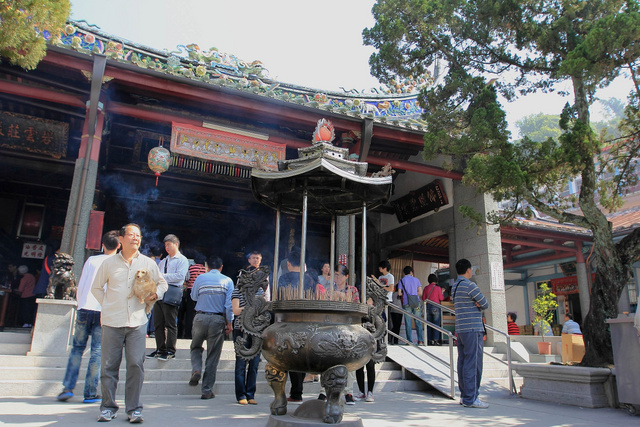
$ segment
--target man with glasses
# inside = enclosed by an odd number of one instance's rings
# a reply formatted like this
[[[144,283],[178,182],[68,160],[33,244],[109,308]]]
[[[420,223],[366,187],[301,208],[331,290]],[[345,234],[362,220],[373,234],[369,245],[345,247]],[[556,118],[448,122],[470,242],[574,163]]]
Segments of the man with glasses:
[[[144,378],[144,364],[145,356],[147,316],[145,311],[146,303],[140,303],[135,296],[130,296],[137,270],[147,270],[152,279],[157,282],[157,292],[147,297],[145,301],[155,301],[162,297],[167,289],[167,283],[161,274],[155,261],[143,255],[139,251],[142,237],[140,227],[136,224],[128,224],[119,231],[119,241],[122,249],[120,253],[104,260],[97,272],[90,291],[102,307],[101,323],[102,327],[101,387],[102,391],[101,413],[98,421],[107,422],[115,418],[119,407],[116,402],[116,392],[123,350],[126,360],[125,407],[130,424],[143,422],[140,396]]]

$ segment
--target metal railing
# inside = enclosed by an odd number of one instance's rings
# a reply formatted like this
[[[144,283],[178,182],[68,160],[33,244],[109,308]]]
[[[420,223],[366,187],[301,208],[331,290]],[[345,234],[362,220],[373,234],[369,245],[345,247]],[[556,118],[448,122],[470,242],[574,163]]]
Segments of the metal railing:
[[[507,358],[508,378],[509,384],[510,394],[517,394],[517,388],[516,388],[512,372],[511,344],[511,342],[509,334],[494,327],[487,324],[485,324],[485,328],[490,330],[494,332],[506,336],[507,354]]]
[[[430,353],[422,347],[416,345],[412,342],[393,332],[388,329],[388,335],[392,336],[418,349],[426,355],[442,364],[448,368],[450,373],[450,395],[453,400],[455,397],[455,377],[454,366],[453,343],[456,338],[450,331],[438,325],[432,323],[403,309],[403,308],[393,303],[387,302],[387,318],[389,318],[390,310],[393,309],[403,314],[403,316],[408,316],[416,321],[421,323],[425,329],[428,326],[433,328],[448,336],[449,356],[449,360],[448,362]]]
[[[451,397],[455,399],[455,390],[453,344],[457,337],[448,330],[441,326],[430,322],[426,319],[427,313],[427,307],[429,304],[440,308],[440,321],[443,321],[442,311],[446,311],[455,316],[455,310],[449,307],[428,300],[422,301],[421,312],[424,318],[415,315],[405,310],[401,307],[393,303],[387,302],[387,318],[389,318],[390,310],[393,309],[413,319],[417,322],[421,323],[423,329],[424,337],[427,337],[427,328],[432,327],[448,337],[449,357],[449,362],[446,361],[430,353],[426,350],[401,336],[388,330],[388,336],[392,336],[418,349],[425,354],[449,368],[450,374]],[[507,365],[508,373],[509,391],[512,395],[517,393],[512,371],[511,343],[510,336],[505,332],[485,323],[485,328],[491,331],[505,336],[507,349]]]

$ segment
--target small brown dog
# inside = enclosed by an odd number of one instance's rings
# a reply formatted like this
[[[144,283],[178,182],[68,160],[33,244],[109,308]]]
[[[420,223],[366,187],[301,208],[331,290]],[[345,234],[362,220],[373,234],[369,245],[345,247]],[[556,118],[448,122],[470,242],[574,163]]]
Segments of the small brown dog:
[[[148,296],[157,293],[157,284],[151,277],[147,270],[140,270],[136,272],[134,282],[131,293],[128,298],[135,297],[139,300],[140,303],[146,303],[145,313],[149,314],[153,305],[154,305],[155,301],[144,301]]]

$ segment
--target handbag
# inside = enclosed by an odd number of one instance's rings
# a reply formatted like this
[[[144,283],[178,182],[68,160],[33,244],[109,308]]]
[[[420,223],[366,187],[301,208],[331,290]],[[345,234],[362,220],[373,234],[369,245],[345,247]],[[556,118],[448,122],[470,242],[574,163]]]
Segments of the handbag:
[[[169,285],[167,290],[164,295],[162,302],[169,305],[175,306],[179,306],[182,300],[183,292],[182,287],[175,286]]]
[[[175,306],[179,306],[182,300],[183,292],[183,288],[180,286],[176,286],[168,285],[168,288],[163,297],[162,302],[169,305]],[[164,273],[167,274],[167,269],[168,259],[166,259],[164,267]]]
[[[418,296],[419,295],[411,295],[407,293],[407,296],[408,304],[410,308],[415,309],[419,307],[420,305],[420,300]],[[403,291],[406,292],[406,290],[403,285]],[[402,279],[400,282],[401,286],[402,284]]]

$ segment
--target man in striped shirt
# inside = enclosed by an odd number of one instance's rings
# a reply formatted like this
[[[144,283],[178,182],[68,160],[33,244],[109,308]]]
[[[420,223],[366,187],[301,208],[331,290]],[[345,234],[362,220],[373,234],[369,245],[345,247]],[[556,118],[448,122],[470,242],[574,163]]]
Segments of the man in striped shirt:
[[[480,408],[488,408],[488,404],[480,401],[478,397],[483,367],[483,337],[484,327],[482,321],[482,310],[488,309],[489,304],[475,283],[470,281],[472,270],[470,261],[463,258],[456,263],[457,279],[453,286],[451,291],[455,309],[455,325],[457,338],[458,358],[457,366],[459,387],[461,395],[460,403],[465,407]]]

